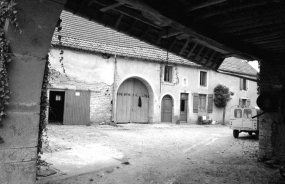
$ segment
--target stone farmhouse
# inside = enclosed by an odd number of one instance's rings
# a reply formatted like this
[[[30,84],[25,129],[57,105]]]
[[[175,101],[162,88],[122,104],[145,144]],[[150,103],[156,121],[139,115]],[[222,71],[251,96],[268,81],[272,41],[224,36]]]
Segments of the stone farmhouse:
[[[234,58],[227,58],[216,72],[205,67],[191,62],[191,54],[188,60],[176,56],[153,46],[67,12],[63,12],[61,16],[63,29],[59,32],[56,31],[52,42],[54,46],[50,51],[49,58],[52,67],[57,71],[58,77],[51,80],[50,93],[50,103],[49,120],[63,122],[63,124],[84,124],[105,122],[128,123],[132,122],[137,123],[177,122],[196,123],[199,115],[206,115],[215,121],[221,122],[223,118],[223,109],[216,107],[213,102],[213,89],[219,84],[227,86],[233,94],[226,108],[225,121],[229,122],[229,110],[231,106],[240,104],[256,106],[257,90],[257,85],[256,81],[257,73],[247,62]],[[197,59],[202,63],[205,58],[201,57]],[[191,52],[200,52],[198,47]],[[58,40],[58,35],[61,35],[61,41]]]

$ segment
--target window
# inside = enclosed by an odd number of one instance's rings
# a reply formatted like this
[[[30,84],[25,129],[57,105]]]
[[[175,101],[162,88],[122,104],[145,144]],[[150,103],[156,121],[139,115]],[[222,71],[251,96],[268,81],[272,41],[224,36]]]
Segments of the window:
[[[201,71],[200,72],[200,86],[202,86],[206,87],[207,85],[207,72]]]
[[[198,103],[199,111],[201,112],[205,112],[206,110],[206,95],[204,94],[199,94],[199,98]]]
[[[247,80],[243,78],[241,78],[240,81],[240,89],[243,90],[247,90]]]
[[[168,82],[172,82],[172,68],[173,70],[172,66],[165,66],[164,75],[164,81]]]
[[[234,112],[234,117],[237,118],[241,118],[242,116],[242,110],[240,109],[235,109]]]
[[[60,95],[56,95],[56,99],[54,100],[58,101],[61,101],[61,96]]]
[[[250,119],[252,116],[252,114],[251,109],[244,109],[244,118]]]

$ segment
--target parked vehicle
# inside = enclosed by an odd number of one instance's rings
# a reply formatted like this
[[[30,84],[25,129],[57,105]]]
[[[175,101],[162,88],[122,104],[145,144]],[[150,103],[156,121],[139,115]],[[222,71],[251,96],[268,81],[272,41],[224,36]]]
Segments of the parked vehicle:
[[[258,107],[252,106],[240,106],[236,105],[236,106],[231,107],[230,114],[230,128],[233,129],[233,134],[234,138],[238,138],[240,132],[248,132],[249,135],[252,135],[253,131],[258,137],[259,133],[259,121],[258,117],[253,119],[251,118],[253,117],[260,113],[260,111]]]

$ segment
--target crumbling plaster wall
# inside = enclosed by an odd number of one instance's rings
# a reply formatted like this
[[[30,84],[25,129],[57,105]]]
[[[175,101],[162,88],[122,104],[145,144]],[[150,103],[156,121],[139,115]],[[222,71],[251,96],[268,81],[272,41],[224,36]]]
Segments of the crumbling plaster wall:
[[[50,52],[49,57],[52,67],[58,71],[60,75],[51,80],[51,85],[50,89],[62,89],[85,90],[90,91],[90,122],[93,123],[110,122],[112,116],[113,92],[114,70],[114,58],[105,59],[98,55],[73,50],[69,50],[65,49],[63,54],[64,55],[60,55],[61,50],[53,48]],[[62,60],[65,71],[64,73],[59,60],[63,56],[63,60]]]
[[[64,0],[52,2],[53,1],[23,0],[18,0],[16,7],[18,14],[19,26],[21,30],[21,34],[18,32],[14,32],[15,28],[10,24],[8,28],[6,36],[10,43],[13,54],[12,61],[8,69],[10,91],[11,91],[9,103],[6,107],[6,112],[8,117],[3,119],[3,123],[4,127],[0,128],[0,134],[4,139],[4,143],[0,145],[0,184],[17,184],[19,183],[32,184],[36,182],[36,167],[39,123],[40,101],[41,90],[45,64],[45,58],[50,46],[52,36],[59,16],[63,8]]]

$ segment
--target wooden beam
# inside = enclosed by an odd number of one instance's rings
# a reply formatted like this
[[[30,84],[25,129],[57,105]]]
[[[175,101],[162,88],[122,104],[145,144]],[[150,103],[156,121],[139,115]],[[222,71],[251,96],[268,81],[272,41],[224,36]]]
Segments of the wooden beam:
[[[111,10],[121,14],[125,15],[129,17],[140,21],[149,25],[152,25],[154,27],[159,28],[157,29],[162,30],[162,28],[156,25],[147,19],[145,18],[140,14],[130,10],[127,8],[123,6]],[[95,0],[93,0],[98,4],[102,6],[107,6],[104,4],[100,3]]]
[[[187,9],[186,8],[186,13],[188,13],[194,10],[200,9],[206,7],[216,4],[218,4],[226,1],[228,0],[208,0],[208,1],[198,4],[194,5]]]
[[[285,27],[285,25],[276,25],[274,26],[266,26],[259,28],[255,28],[246,30],[242,30],[238,32],[237,32],[234,34],[233,35],[238,37],[239,35],[239,37],[243,35],[252,34],[262,33],[267,32],[269,32],[282,31],[280,30],[284,31]]]
[[[211,50],[212,49],[208,48],[207,52],[200,58],[199,63],[201,63],[209,53]]]
[[[172,28],[171,28],[167,30],[163,30],[161,33],[161,37],[163,38],[167,38],[178,35],[179,34],[184,33],[182,32]]]
[[[100,11],[105,12],[109,10],[113,9],[124,4],[123,2],[120,2],[113,4],[109,6],[107,6],[103,8],[100,9]]]
[[[197,41],[189,52],[187,56],[188,59],[193,52],[196,47],[197,47],[198,43]]]
[[[147,34],[151,27],[149,24],[147,28],[144,33],[143,35],[142,33],[142,37],[141,35],[140,40],[143,40]]]
[[[269,22],[275,22],[279,20],[284,18],[285,17],[281,17],[280,14],[276,14],[278,15],[270,16],[265,16],[258,18],[251,18],[253,19],[239,21],[231,24],[227,24],[222,27],[228,28],[241,27],[242,27],[246,25],[252,25],[260,23]]]
[[[214,51],[208,60],[211,61],[213,59],[217,52],[215,51]]]
[[[278,9],[264,12],[260,12],[260,10],[252,11],[248,12],[250,13],[242,12],[242,14],[237,14],[235,17],[237,18],[233,18],[233,16],[230,20],[228,17],[224,19],[222,19],[218,21],[213,23],[215,25],[220,25],[218,26],[225,25],[231,25],[238,22],[241,22],[249,20],[257,20],[268,17],[278,16],[284,12],[285,12],[285,10],[278,8]]]
[[[285,21],[285,17],[283,18],[267,22],[265,21],[253,23],[248,25],[238,26],[233,28],[227,29],[222,30],[221,32],[227,33],[231,33],[240,31],[249,29],[256,28],[264,26],[269,26],[283,24]]]
[[[194,61],[197,61],[198,58],[202,52],[205,48],[205,46],[203,44],[202,46],[194,58]]]
[[[218,56],[214,62],[211,67],[212,68],[215,70],[217,70],[223,61],[223,57],[224,58],[221,54],[219,55]]]
[[[121,21],[123,17],[123,14],[120,14],[120,15],[116,21],[115,25],[113,26],[116,28],[117,28]]]
[[[275,33],[265,34],[255,35],[255,36],[253,35],[249,37],[242,39],[240,40],[243,41],[247,42],[251,42],[267,39],[274,38],[278,37],[283,36],[282,32],[273,32]]]
[[[137,20],[135,19],[132,24],[127,31],[127,33],[131,33],[131,31],[132,31],[134,27],[137,22]]]
[[[239,10],[249,8],[260,6],[266,5],[270,2],[262,0],[258,1],[257,1],[249,3],[241,3],[233,5],[230,7],[228,7],[221,9],[208,12],[200,16],[198,16],[194,19],[197,19],[195,20],[204,19],[221,14],[222,14]]]
[[[283,37],[273,38],[275,39],[270,39],[259,41],[254,42],[251,44],[257,45],[261,44],[265,44],[277,42],[281,42],[285,41],[285,35],[281,36]]]
[[[187,39],[184,45],[180,51],[179,54],[180,56],[184,51],[185,49],[188,45],[190,41],[190,39]]]
[[[177,40],[176,38],[175,38],[168,49],[168,51],[172,51],[171,50],[175,44]]]

